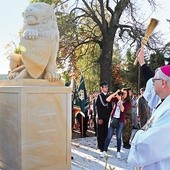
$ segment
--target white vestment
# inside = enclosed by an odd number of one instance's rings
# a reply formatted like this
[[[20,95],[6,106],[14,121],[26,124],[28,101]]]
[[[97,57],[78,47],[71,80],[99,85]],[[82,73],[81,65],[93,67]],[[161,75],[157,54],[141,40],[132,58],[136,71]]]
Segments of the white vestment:
[[[135,135],[132,141],[131,146],[127,162],[130,163],[137,167],[142,167],[143,170],[166,170],[170,169],[170,133],[169,135],[170,129],[170,94],[155,111],[152,115],[150,119],[150,123],[147,130],[146,131],[142,130],[138,130]]]
[[[151,110],[151,112],[152,114],[155,110],[157,106],[161,101],[159,97],[159,96],[156,95],[153,84],[152,79],[151,77],[147,82],[145,90],[143,95],[146,100],[147,101],[149,106]]]

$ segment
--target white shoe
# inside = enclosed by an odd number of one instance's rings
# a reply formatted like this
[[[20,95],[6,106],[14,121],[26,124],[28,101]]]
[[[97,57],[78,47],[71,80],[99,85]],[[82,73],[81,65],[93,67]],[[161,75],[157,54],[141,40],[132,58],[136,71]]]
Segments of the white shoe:
[[[104,151],[100,154],[100,158],[104,158],[106,156],[106,152]]]
[[[117,152],[117,158],[120,159],[121,159],[121,155],[120,152]]]

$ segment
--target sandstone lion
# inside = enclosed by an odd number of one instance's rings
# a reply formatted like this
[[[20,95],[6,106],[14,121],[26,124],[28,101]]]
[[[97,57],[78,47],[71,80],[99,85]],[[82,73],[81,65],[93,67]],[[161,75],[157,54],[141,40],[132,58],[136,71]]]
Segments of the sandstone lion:
[[[26,78],[41,79],[47,79],[50,81],[55,81],[60,79],[60,74],[57,73],[56,61],[59,45],[59,33],[55,15],[52,7],[48,4],[41,2],[36,2],[38,3],[33,3],[28,6],[23,13],[24,22],[22,30],[22,34],[20,38],[20,44],[25,50],[21,52],[21,55],[12,54],[10,57],[10,72],[8,76],[9,79],[22,79]]]

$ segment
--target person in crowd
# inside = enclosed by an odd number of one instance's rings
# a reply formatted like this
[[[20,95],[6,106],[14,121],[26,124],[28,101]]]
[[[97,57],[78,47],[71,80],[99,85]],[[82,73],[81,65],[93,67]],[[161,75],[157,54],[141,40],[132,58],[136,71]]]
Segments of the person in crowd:
[[[105,81],[100,84],[101,93],[98,95],[96,103],[97,110],[98,116],[98,123],[97,136],[98,150],[99,148],[102,153],[104,150],[104,145],[106,137],[107,137],[108,127],[109,118],[111,110],[111,106],[106,100],[106,99],[108,96],[108,85]]]
[[[106,100],[106,101],[111,102],[113,107],[112,110],[110,117],[110,121],[108,130],[107,137],[105,141],[104,150],[101,154],[100,157],[105,157],[107,150],[111,140],[114,133],[115,128],[116,130],[117,148],[117,155],[116,155],[119,160],[121,157],[121,152],[120,154],[121,147],[121,143],[122,133],[124,125],[126,122],[125,116],[127,112],[131,111],[131,103],[129,93],[127,89],[123,89],[122,91],[118,90],[114,93],[109,96]]]
[[[122,139],[123,141],[123,147],[127,149],[129,149],[131,147],[130,142],[131,137],[133,128],[132,123],[132,107],[131,107],[128,112],[125,113],[126,124],[125,125],[123,129]],[[127,90],[129,94],[131,104],[132,102],[132,92],[131,88],[127,88],[123,90]]]
[[[138,121],[140,125],[140,128],[144,126],[147,121],[150,117],[150,109],[148,104],[146,100],[143,95],[145,90],[145,87],[144,87],[140,89],[140,96],[138,100],[138,110],[137,108],[138,114]]]
[[[94,92],[93,95],[92,106],[93,104],[93,120],[94,126],[95,136],[97,136],[97,127],[98,117],[96,105],[97,95],[98,97],[98,92]]]
[[[131,99],[132,105],[132,121],[133,129],[138,129],[137,113],[137,94],[133,92],[132,97],[132,101]]]
[[[170,165],[170,149],[169,145],[170,141],[170,137],[167,134],[170,128],[170,73],[170,65],[166,65],[156,69],[154,77],[152,78],[155,94],[159,96],[161,100],[161,103],[157,106],[155,111],[152,114],[151,118],[147,122],[143,128],[137,131],[131,143],[131,148],[128,157],[127,162],[132,164],[135,167],[139,167],[143,170],[164,170],[169,169]],[[139,55],[143,55],[144,53],[144,49],[140,49],[142,50],[137,54]]]
[[[93,107],[92,98],[90,98],[90,102],[88,112],[88,118],[89,116],[88,120],[90,121],[88,121],[89,127],[91,130],[94,126],[93,119],[94,114]]]

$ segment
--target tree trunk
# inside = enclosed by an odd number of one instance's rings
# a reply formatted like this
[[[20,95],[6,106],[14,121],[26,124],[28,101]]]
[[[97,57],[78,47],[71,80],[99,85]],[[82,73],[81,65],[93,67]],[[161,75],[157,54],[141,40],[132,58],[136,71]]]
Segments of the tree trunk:
[[[110,39],[109,41],[107,38],[107,41],[103,40],[103,44],[102,49],[100,56],[100,82],[105,81],[108,83],[110,89],[111,89],[113,85],[112,81],[113,83],[112,72],[112,61],[113,45],[113,40]]]

